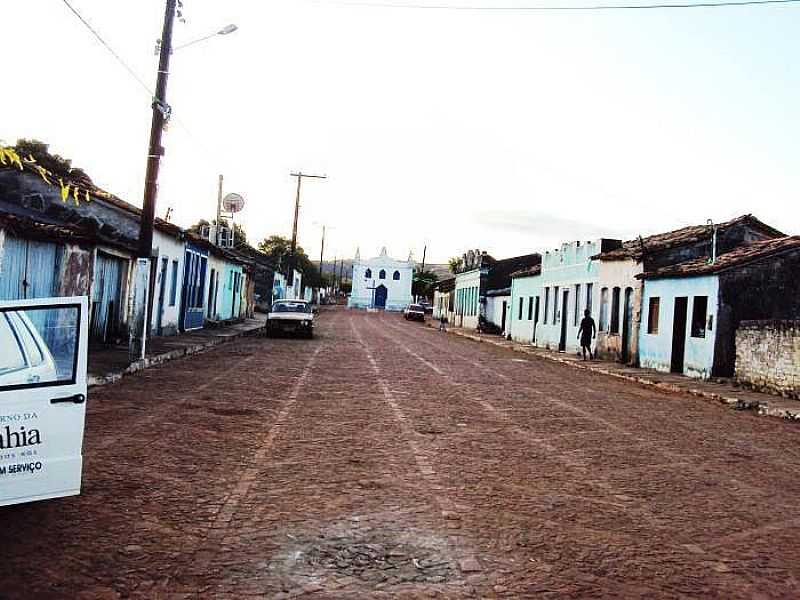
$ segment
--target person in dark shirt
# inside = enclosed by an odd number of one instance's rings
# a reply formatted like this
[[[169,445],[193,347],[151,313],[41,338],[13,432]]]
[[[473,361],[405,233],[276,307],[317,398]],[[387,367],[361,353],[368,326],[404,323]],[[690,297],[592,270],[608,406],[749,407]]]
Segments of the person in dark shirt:
[[[594,320],[590,315],[590,311],[588,309],[584,311],[584,317],[581,322],[578,333],[578,337],[580,340],[584,362],[586,358],[587,349],[588,351],[590,360],[594,359],[591,347],[592,338],[596,337],[596,326]]]

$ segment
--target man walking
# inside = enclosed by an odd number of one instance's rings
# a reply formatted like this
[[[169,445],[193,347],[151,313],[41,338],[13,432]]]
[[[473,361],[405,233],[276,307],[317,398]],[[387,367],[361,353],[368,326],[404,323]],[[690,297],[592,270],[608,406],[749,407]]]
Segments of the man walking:
[[[586,358],[587,349],[589,353],[589,360],[593,360],[593,354],[591,348],[592,339],[596,336],[596,325],[588,309],[584,311],[584,317],[581,322],[578,333],[578,337],[580,340],[584,362]]]
[[[443,309],[440,312],[440,318],[439,331],[445,331],[446,333],[446,327],[447,319],[446,314]]]

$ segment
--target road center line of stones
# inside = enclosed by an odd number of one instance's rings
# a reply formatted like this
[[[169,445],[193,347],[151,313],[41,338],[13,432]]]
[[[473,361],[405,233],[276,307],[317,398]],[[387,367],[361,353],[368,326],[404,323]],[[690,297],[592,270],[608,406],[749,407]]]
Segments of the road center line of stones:
[[[420,448],[414,439],[415,433],[405,413],[395,397],[370,349],[359,332],[351,317],[350,324],[355,338],[365,353],[379,385],[386,403],[390,408],[402,431],[404,440],[409,447],[411,451],[418,470],[427,482],[431,490],[442,489],[430,460]],[[455,544],[452,536],[447,536],[450,540],[450,545],[459,556],[459,564],[462,572],[472,572],[480,570],[476,558],[470,554],[465,553],[459,545]],[[456,511],[456,505],[441,493],[433,493],[432,497],[443,519],[449,519]],[[447,377],[444,373],[440,372],[442,376]],[[412,356],[416,354],[409,351]]]
[[[256,479],[262,462],[273,445],[277,437],[283,429],[289,415],[296,403],[302,388],[309,376],[317,358],[324,346],[320,344],[314,351],[293,386],[284,405],[274,422],[265,435],[247,467],[226,499],[215,518],[212,532],[218,532],[224,534],[242,498],[246,496]]]

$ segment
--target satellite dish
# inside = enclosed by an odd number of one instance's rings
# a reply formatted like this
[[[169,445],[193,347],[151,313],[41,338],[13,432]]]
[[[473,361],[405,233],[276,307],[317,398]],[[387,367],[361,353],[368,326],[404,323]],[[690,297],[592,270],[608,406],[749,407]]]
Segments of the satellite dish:
[[[223,198],[222,202],[222,206],[225,211],[229,213],[233,213],[240,212],[244,207],[245,202],[244,198],[240,195],[235,193],[229,193]]]

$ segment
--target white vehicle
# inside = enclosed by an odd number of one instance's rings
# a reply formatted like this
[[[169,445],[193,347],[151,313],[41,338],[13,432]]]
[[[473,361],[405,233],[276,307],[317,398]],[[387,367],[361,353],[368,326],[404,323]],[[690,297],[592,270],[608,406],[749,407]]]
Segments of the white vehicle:
[[[82,469],[82,452],[87,386],[87,366],[88,302],[84,297],[0,301],[0,506],[79,494]]]
[[[313,338],[314,310],[310,302],[303,300],[279,300],[273,303],[267,318],[266,329],[267,336],[272,336],[279,333],[298,335],[309,339]]]

